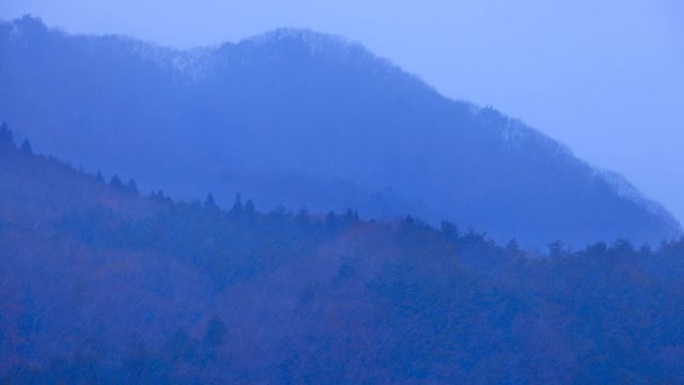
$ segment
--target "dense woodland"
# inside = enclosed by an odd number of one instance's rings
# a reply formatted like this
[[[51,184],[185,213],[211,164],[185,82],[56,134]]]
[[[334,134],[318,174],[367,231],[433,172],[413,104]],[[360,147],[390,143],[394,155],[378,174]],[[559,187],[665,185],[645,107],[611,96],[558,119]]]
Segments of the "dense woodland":
[[[682,384],[684,375],[684,238],[665,240],[658,245],[633,244],[628,240],[607,240],[572,251],[559,240],[542,249],[522,249],[515,240],[499,245],[478,229],[444,220],[438,229],[410,216],[389,220],[362,219],[355,211],[319,213],[281,207],[261,211],[251,200],[237,196],[232,207],[220,208],[210,193],[204,201],[180,202],[160,191],[141,194],[132,179],[87,174],[54,159],[33,154],[28,140],[18,145],[10,130],[3,124],[0,143],[0,325],[0,384],[97,384],[223,384],[228,383],[349,384]]]
[[[280,29],[251,38],[193,50],[175,50],[120,36],[73,35],[46,26],[40,19],[28,16],[0,24],[0,117],[10,122],[19,136],[30,137],[37,150],[107,174],[134,176],[143,190],[161,189],[175,198],[202,198],[211,190],[220,206],[229,208],[238,191],[268,211],[279,203],[296,210],[305,205],[314,213],[343,212],[350,206],[365,218],[418,216],[437,228],[443,218],[482,229],[500,244],[516,236],[521,245],[542,247],[558,238],[578,249],[596,241],[625,237],[640,242],[655,242],[682,234],[682,227],[668,211],[642,195],[623,177],[594,167],[573,155],[570,149],[519,120],[486,106],[448,99],[420,79],[352,41],[307,30]]]

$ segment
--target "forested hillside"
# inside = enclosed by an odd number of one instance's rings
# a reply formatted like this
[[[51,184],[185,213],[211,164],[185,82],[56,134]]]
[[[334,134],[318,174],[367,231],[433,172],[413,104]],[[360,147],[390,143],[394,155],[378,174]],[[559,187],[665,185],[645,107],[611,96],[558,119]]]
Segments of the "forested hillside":
[[[612,238],[572,251],[558,241],[543,249],[522,249],[515,240],[499,245],[481,232],[444,221],[436,228],[411,215],[397,220],[370,220],[351,210],[330,213],[283,208],[259,210],[259,202],[237,196],[228,209],[219,208],[211,194],[201,201],[176,201],[163,192],[140,195],[134,182],[122,183],[120,178],[85,174],[62,162],[32,153],[30,143],[18,144],[6,127],[0,142],[0,378],[1,384],[56,383],[221,384],[229,383],[510,384],[584,384],[588,383],[675,384],[683,383],[684,331],[684,237],[649,246]]]
[[[577,248],[603,239],[626,238],[637,243],[682,235],[680,225],[664,208],[644,197],[622,177],[599,170],[574,157],[568,149],[529,126],[494,109],[446,99],[420,80],[358,45],[336,37],[305,30],[281,29],[235,43],[183,51],[116,36],[72,35],[46,27],[39,19],[28,17],[0,24],[0,115],[15,127],[19,135],[31,137],[36,150],[60,157],[88,170],[135,175],[145,191],[160,188],[184,200],[200,199],[212,190],[220,207],[229,208],[236,193],[242,192],[270,210],[280,204],[296,208],[305,206],[316,212],[341,211],[352,206],[365,217],[393,218],[416,214],[436,227],[443,219],[484,229],[500,243],[516,236],[522,244],[540,246],[560,238]]]

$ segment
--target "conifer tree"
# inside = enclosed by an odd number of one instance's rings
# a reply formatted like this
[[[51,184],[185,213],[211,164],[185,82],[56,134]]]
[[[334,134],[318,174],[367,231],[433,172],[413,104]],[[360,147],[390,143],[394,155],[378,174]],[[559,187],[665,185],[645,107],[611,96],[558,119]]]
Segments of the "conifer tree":
[[[3,121],[0,125],[0,140],[7,142],[13,145],[15,145],[14,137],[13,133],[8,127],[7,123]]]
[[[123,186],[124,187],[122,182],[118,175],[113,175],[110,181],[110,186],[114,188],[119,190],[123,190]]]
[[[205,201],[205,204],[204,204],[206,208],[214,209],[218,208],[217,207],[214,197],[212,193],[209,193]]]
[[[32,146],[29,140],[25,138],[21,145],[21,150],[27,153],[32,154],[33,152]]]
[[[233,206],[230,212],[230,213],[234,215],[239,215],[243,213],[244,207],[242,203],[241,193],[237,193]]]
[[[132,178],[130,178],[127,185],[127,186],[126,190],[137,195],[138,193],[138,189],[136,181]]]
[[[249,198],[245,204],[244,209],[245,213],[249,216],[253,216],[255,213],[256,212],[254,202],[250,199]]]

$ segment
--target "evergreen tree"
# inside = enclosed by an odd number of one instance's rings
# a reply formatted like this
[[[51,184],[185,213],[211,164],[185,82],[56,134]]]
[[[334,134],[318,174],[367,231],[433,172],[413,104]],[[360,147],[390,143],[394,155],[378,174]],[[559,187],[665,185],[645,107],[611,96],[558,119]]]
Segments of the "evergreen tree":
[[[244,210],[245,214],[246,214],[251,217],[252,216],[254,215],[256,211],[255,206],[252,200],[250,199],[245,203]]]
[[[123,190],[124,188],[123,184],[121,180],[118,175],[113,175],[110,181],[110,186],[115,189],[119,190]]]
[[[326,228],[330,231],[334,231],[337,230],[338,226],[338,219],[336,215],[333,211],[329,211],[327,215],[326,216],[325,224]]]
[[[304,205],[296,215],[295,217],[295,221],[298,225],[303,226],[308,226],[311,222],[308,210]]]
[[[0,140],[7,142],[13,145],[15,145],[14,137],[13,133],[8,127],[7,123],[3,121],[0,125]]]
[[[236,197],[233,206],[230,212],[231,214],[236,215],[241,215],[244,209],[242,202],[241,194],[237,192]]]
[[[342,218],[345,225],[356,225],[360,220],[358,213],[350,208],[348,208]]]
[[[549,255],[550,257],[555,258],[561,256],[563,252],[564,243],[562,241],[558,240],[553,242],[548,245],[549,251]]]
[[[459,231],[458,227],[451,222],[447,220],[443,220],[441,223],[440,227],[441,231],[447,239],[449,239],[453,240],[458,238],[459,236]]]
[[[25,138],[21,145],[21,150],[27,153],[32,154],[33,152],[32,146],[29,140]]]
[[[208,193],[207,197],[204,204],[205,207],[211,209],[215,209],[219,207],[216,204],[214,197],[212,193]]]
[[[520,246],[516,238],[512,238],[506,245],[506,249],[507,253],[511,256],[518,256],[522,254],[521,249],[520,251]]]
[[[127,185],[127,191],[137,195],[138,193],[138,189],[136,181],[132,178],[130,178]]]

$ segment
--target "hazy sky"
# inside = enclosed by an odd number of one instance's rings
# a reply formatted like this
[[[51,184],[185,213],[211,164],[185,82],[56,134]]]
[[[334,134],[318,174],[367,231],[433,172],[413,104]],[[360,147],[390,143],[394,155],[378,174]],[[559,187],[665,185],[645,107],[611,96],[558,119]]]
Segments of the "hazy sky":
[[[185,47],[231,41],[279,27],[302,27],[341,35],[359,41],[375,53],[388,58],[408,71],[416,74],[447,96],[493,106],[504,113],[522,120],[566,144],[579,156],[597,166],[615,170],[623,174],[648,196],[661,202],[684,223],[684,0],[562,0],[423,0],[419,1],[375,0],[251,0],[247,1],[185,0],[0,0],[0,18],[9,19],[28,13],[41,17],[49,25],[80,33],[120,33],[164,44]]]

